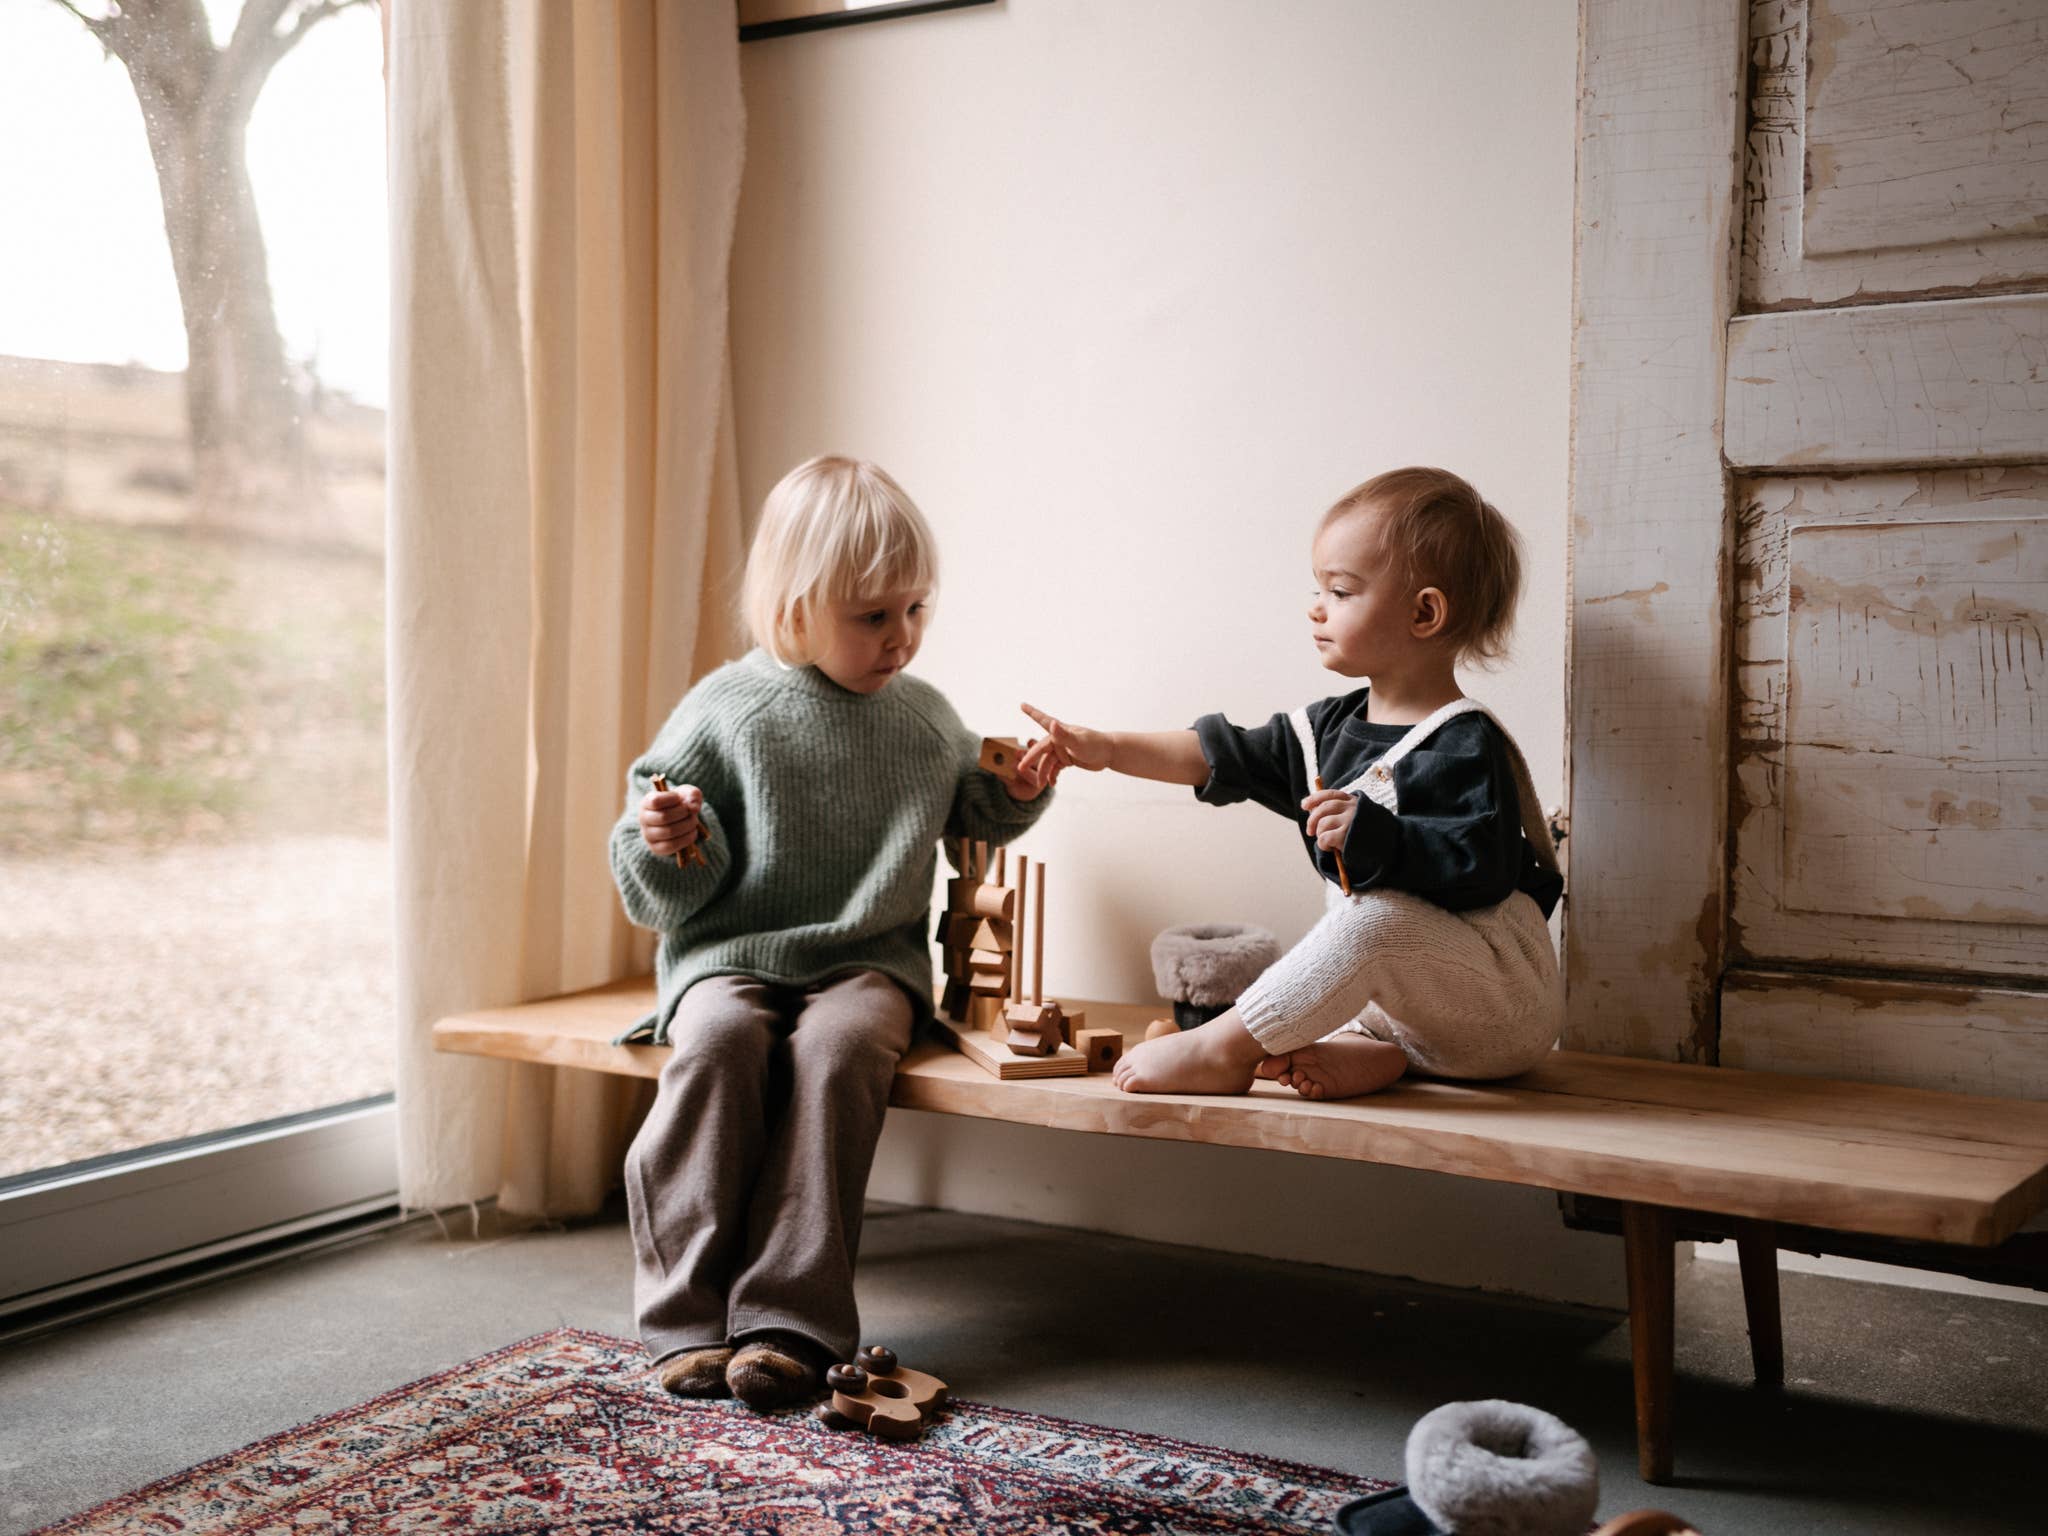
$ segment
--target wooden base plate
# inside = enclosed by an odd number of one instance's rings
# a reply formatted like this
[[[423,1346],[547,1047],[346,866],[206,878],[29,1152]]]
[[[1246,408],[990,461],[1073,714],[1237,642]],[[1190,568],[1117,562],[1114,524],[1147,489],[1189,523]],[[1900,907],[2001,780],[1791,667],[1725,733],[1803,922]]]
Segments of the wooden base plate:
[[[937,1036],[1002,1081],[1085,1075],[1087,1071],[1086,1057],[1070,1045],[1062,1044],[1054,1055],[1042,1057],[1024,1057],[1013,1054],[1006,1043],[1004,1034],[973,1030],[940,1014],[934,1020]]]

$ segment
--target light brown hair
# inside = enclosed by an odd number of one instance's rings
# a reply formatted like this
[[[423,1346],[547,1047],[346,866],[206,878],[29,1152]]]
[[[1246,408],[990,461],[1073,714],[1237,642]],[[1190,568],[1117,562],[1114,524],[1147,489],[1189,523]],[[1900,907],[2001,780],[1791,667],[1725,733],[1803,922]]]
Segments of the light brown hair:
[[[1519,534],[1465,479],[1444,469],[1417,466],[1393,470],[1372,478],[1345,494],[1324,515],[1318,531],[1350,512],[1364,510],[1377,512],[1378,551],[1413,587],[1437,586],[1448,598],[1449,616],[1442,638],[1453,646],[1459,663],[1489,664],[1504,659],[1522,582]]]

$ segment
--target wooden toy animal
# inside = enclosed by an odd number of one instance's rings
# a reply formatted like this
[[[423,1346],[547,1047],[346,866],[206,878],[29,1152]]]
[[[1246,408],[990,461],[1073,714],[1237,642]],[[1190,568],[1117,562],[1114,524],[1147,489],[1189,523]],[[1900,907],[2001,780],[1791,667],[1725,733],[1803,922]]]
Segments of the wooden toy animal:
[[[855,1362],[832,1365],[825,1376],[833,1395],[829,1405],[819,1410],[819,1421],[835,1429],[863,1428],[881,1438],[903,1441],[917,1439],[936,1410],[946,1402],[947,1385],[935,1377],[900,1366],[894,1352],[880,1345],[860,1349]]]

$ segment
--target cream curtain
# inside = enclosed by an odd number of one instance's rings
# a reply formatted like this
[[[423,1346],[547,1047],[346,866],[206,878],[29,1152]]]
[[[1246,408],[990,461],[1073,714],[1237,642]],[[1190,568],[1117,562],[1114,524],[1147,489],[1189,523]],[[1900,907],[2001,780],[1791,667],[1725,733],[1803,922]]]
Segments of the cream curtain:
[[[744,141],[734,9],[729,0],[391,0],[389,62],[393,377],[389,453],[389,677],[397,969],[401,1197],[409,1207],[439,1207],[494,1194],[513,1213],[567,1216],[595,1209],[613,1180],[645,1087],[593,1074],[434,1055],[428,1031],[440,1015],[591,986],[646,967],[647,948],[621,919],[604,852],[629,762],[695,675],[733,652],[727,596],[741,557],[727,346],[727,276]]]

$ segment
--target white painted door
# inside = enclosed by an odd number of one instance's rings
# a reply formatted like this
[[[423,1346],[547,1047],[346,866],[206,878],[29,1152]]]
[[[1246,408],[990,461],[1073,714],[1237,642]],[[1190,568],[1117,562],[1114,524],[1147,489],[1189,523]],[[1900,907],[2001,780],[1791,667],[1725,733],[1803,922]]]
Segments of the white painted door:
[[[2026,1097],[2048,1093],[2048,256],[2048,5],[2039,0],[1765,0],[1645,7],[1588,0],[1582,103],[1579,398],[1574,455],[1573,899],[1566,931],[1575,1045]]]

